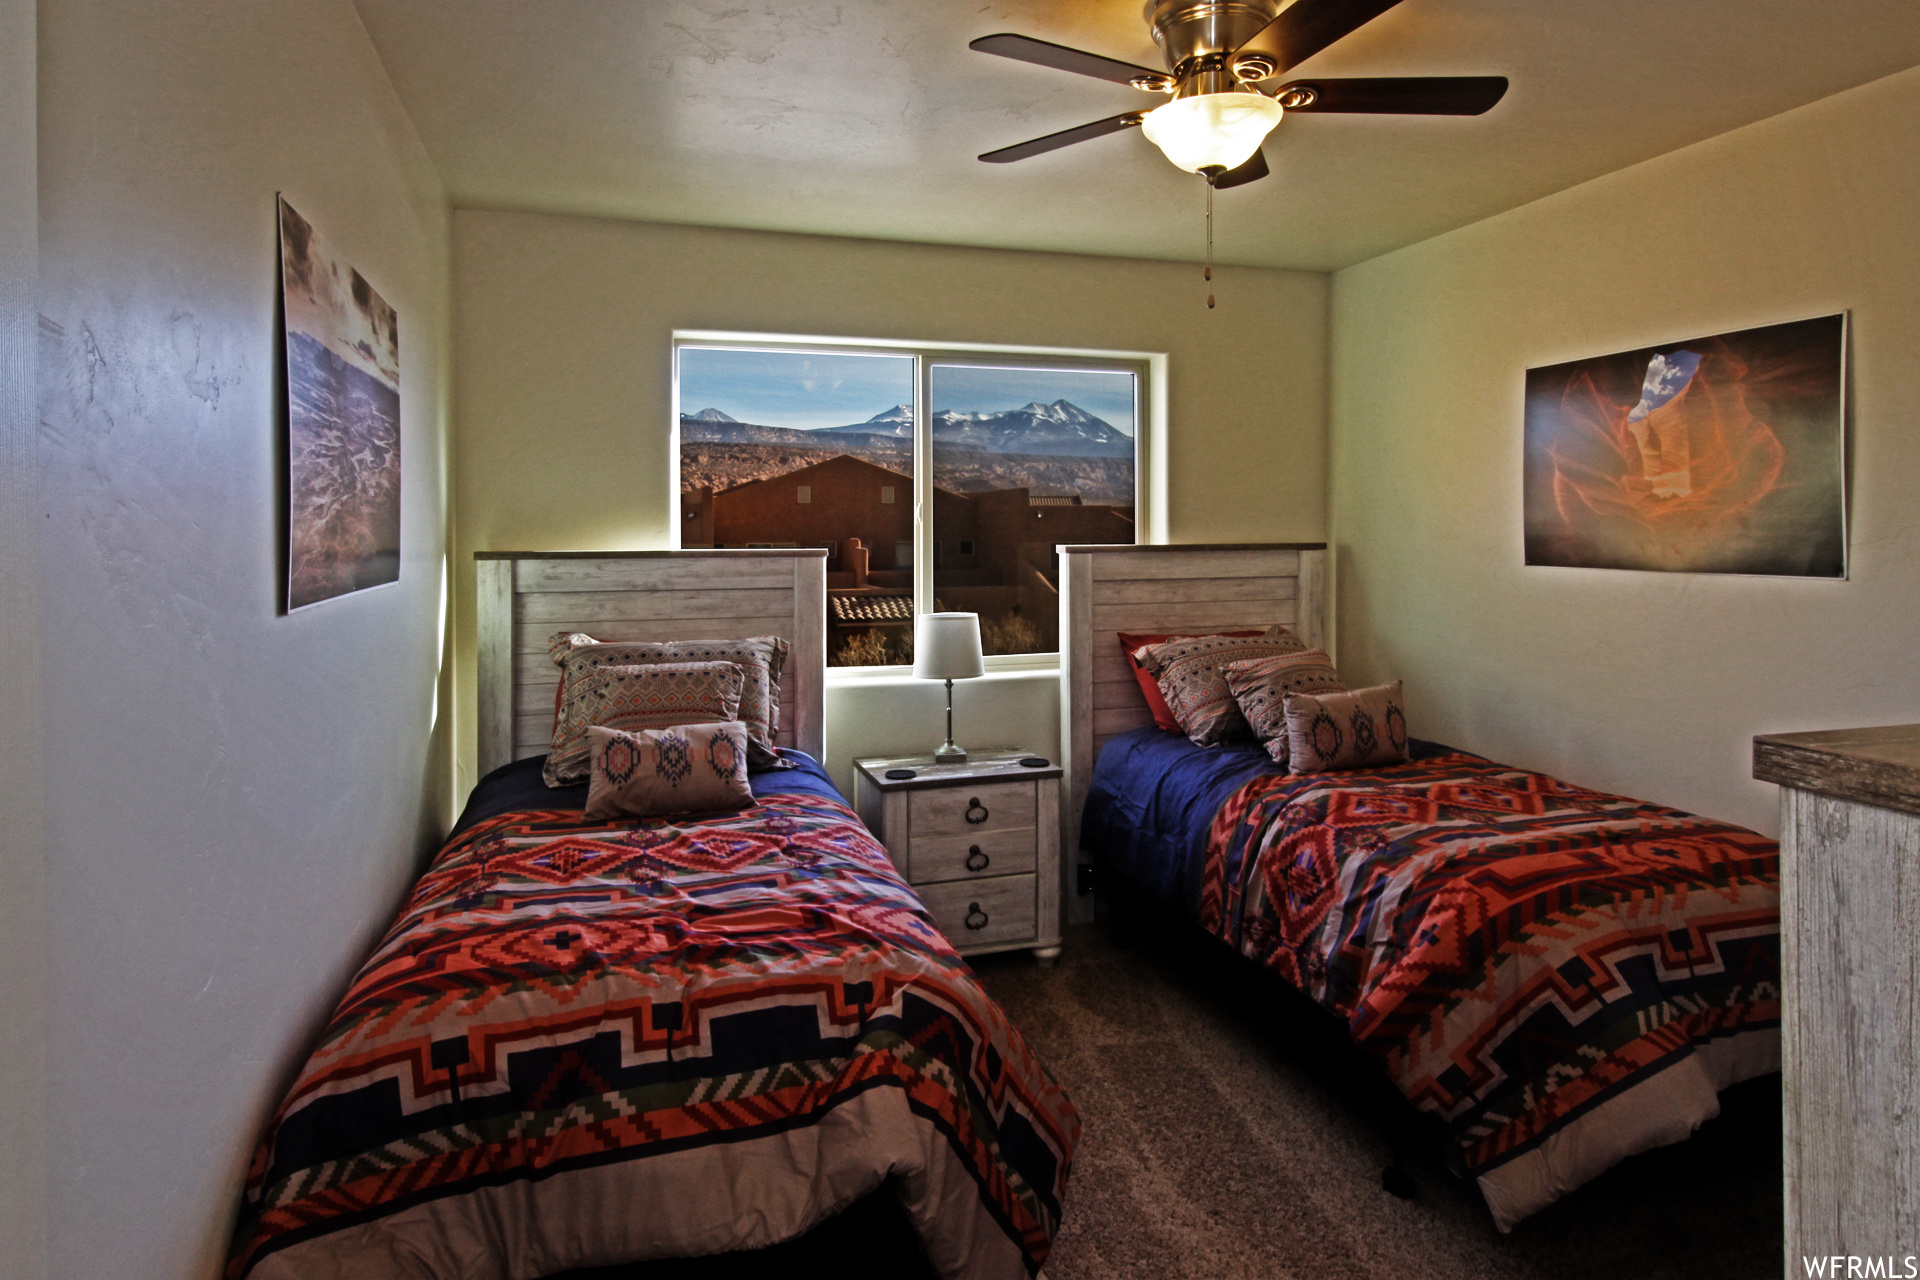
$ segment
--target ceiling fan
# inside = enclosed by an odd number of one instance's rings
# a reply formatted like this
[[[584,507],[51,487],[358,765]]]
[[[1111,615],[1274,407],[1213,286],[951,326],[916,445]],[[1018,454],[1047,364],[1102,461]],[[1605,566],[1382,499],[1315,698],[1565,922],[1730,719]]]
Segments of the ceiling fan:
[[[1181,169],[1203,175],[1217,190],[1246,184],[1269,174],[1260,145],[1285,112],[1480,115],[1499,102],[1509,84],[1503,76],[1308,79],[1275,83],[1283,74],[1397,4],[1394,0],[1149,0],[1147,19],[1168,66],[1164,72],[1018,34],[992,34],[970,42],[974,50],[1170,95],[1169,101],[1152,110],[1132,111],[981,154],[980,161],[1006,164],[1138,126]]]

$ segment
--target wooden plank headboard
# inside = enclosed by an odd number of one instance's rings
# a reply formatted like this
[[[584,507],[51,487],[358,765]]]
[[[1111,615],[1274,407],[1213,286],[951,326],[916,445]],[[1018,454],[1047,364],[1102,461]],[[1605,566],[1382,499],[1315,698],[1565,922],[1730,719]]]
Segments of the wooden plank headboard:
[[[602,640],[654,641],[741,638],[772,633],[793,645],[781,682],[779,743],[822,757],[822,706],[825,647],[825,550],[815,549],[696,550],[616,553],[477,553],[478,766],[482,775],[515,759],[545,753],[549,748],[559,673],[547,654],[548,638],[556,631],[578,630]]]
[[[1203,633],[1285,624],[1312,647],[1324,647],[1325,543],[1287,544],[1106,545],[1060,546],[1060,632],[1063,787],[1063,846],[1068,864],[1078,858],[1080,817],[1097,751],[1111,736],[1153,723],[1142,693],[1120,649],[1118,633]],[[1091,919],[1091,902],[1068,889],[1070,919]]]

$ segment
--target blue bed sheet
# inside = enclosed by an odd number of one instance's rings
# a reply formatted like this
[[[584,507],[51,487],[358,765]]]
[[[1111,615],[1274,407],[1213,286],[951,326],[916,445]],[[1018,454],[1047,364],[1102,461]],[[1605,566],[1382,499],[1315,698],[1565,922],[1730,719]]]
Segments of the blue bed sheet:
[[[1135,886],[1197,918],[1208,831],[1216,814],[1235,791],[1259,775],[1285,773],[1256,742],[1246,741],[1204,749],[1183,736],[1147,726],[1111,738],[1099,752],[1082,815],[1081,846],[1094,852],[1103,870],[1116,873]],[[1443,754],[1449,748],[1416,739],[1411,745],[1415,760]]]
[[[588,784],[549,789],[542,778],[545,756],[534,756],[512,762],[485,775],[475,787],[460,818],[449,836],[450,840],[477,823],[503,813],[529,809],[585,809]],[[803,751],[782,748],[780,757],[796,766],[789,769],[751,770],[748,783],[756,799],[770,795],[808,795],[847,803],[820,763]]]

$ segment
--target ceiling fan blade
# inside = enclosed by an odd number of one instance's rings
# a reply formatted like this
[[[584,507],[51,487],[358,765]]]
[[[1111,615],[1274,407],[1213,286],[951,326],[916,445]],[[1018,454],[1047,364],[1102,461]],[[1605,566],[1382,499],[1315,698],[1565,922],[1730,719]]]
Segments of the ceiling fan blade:
[[[1272,62],[1278,75],[1301,63],[1397,4],[1400,0],[1296,0],[1233,53],[1235,62],[1250,55],[1258,55]]]
[[[1250,159],[1233,169],[1221,174],[1213,180],[1213,185],[1216,190],[1222,190],[1246,184],[1268,176],[1270,172],[1262,151],[1256,150]]]
[[[977,159],[990,163],[1006,163],[1028,158],[1078,143],[1125,130],[1139,125],[1144,117],[1144,112],[1130,112],[981,154]]]
[[[1274,95],[1290,112],[1414,114],[1471,116],[1482,114],[1501,100],[1508,87],[1508,79],[1498,76],[1458,77],[1349,78],[1295,81],[1282,86]]]
[[[1137,78],[1146,77],[1157,82],[1169,81],[1166,73],[1018,34],[1002,33],[977,38],[968,44],[972,50],[1123,84],[1130,84]]]

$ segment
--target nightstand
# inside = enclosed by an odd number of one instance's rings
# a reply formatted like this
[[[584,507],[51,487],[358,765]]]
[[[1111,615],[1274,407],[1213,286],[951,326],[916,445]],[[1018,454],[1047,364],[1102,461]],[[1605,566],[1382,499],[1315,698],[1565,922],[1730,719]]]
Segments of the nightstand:
[[[1030,768],[1018,763],[1032,753],[1010,750],[975,750],[964,765],[935,765],[932,756],[856,759],[856,808],[899,870],[916,889],[944,934],[963,955],[1029,948],[1043,966],[1050,966],[1061,950],[1061,874],[1059,856],[1059,793],[1061,770],[1056,763]],[[888,771],[911,770],[911,778],[887,778]]]

